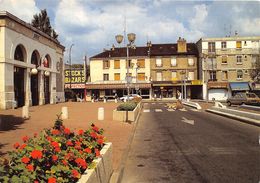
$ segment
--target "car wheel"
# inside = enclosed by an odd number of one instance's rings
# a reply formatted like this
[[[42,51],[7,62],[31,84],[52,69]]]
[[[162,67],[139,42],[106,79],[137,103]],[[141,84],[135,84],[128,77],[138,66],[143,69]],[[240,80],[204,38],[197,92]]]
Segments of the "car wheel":
[[[229,101],[227,102],[228,106],[231,106],[231,102]]]

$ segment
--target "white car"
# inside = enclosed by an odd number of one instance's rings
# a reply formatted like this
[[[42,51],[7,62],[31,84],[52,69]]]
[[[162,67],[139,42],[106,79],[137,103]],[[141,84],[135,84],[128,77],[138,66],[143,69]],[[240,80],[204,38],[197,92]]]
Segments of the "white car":
[[[139,99],[143,99],[142,98],[140,95],[136,94],[130,94],[129,97],[129,101],[130,101],[137,98]],[[127,101],[127,96],[124,96],[119,98],[121,99],[119,100],[123,101]]]

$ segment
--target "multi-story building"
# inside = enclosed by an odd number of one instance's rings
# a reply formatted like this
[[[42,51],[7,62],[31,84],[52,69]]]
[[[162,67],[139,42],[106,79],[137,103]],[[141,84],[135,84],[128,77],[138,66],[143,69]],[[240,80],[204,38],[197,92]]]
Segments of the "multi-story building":
[[[185,90],[187,98],[201,98],[202,83],[198,79],[198,60],[197,58],[198,54],[196,44],[192,43],[186,44],[186,40],[182,39],[179,39],[177,44],[155,44],[147,43],[147,47],[138,47],[129,50],[129,73],[133,80],[130,83],[131,93],[138,93],[144,98],[160,97],[163,98],[176,98],[177,91],[182,92],[184,97]],[[86,87],[88,96],[94,95],[98,97],[104,97],[102,96],[112,97],[116,94],[122,96],[127,94],[126,83],[127,70],[126,53],[126,48],[117,48],[113,47],[111,50],[107,50],[90,58],[90,77],[91,82],[87,83]]]
[[[63,60],[63,53],[65,48],[55,39],[46,34],[11,14],[4,11],[0,13],[0,109],[6,109],[28,105],[39,105],[51,103],[56,103],[57,101],[64,101],[64,83]]]
[[[109,98],[116,96],[115,94],[120,97],[127,94],[127,85],[126,81],[127,71],[127,64],[129,64],[129,78],[132,78],[129,85],[130,89],[130,93],[136,93],[140,94],[144,98],[150,98],[151,93],[150,70],[150,64],[149,51],[148,47],[137,47],[133,49],[129,47],[129,62],[126,62],[126,48],[117,48],[113,47],[109,50],[105,50],[105,51],[90,58],[90,82],[86,83],[87,95],[88,101],[92,95],[93,96],[101,98],[105,96]]]
[[[256,58],[260,53],[260,37],[244,37],[236,36],[234,37],[212,38],[201,38],[197,43],[198,48],[200,57],[200,61],[201,65],[199,67],[201,76],[203,79],[203,99],[212,100],[226,100],[228,96],[232,95],[237,92],[246,91],[250,91],[250,84],[251,80],[250,73],[253,67],[253,63],[255,62]]]
[[[178,91],[181,93],[183,98],[201,98],[202,87],[202,83],[199,79],[198,68],[198,53],[197,49],[196,44],[192,43],[186,43],[186,40],[180,37],[176,44],[153,44],[150,49],[151,57],[150,65],[151,69],[151,74],[153,91],[153,95],[159,98],[177,98]]]

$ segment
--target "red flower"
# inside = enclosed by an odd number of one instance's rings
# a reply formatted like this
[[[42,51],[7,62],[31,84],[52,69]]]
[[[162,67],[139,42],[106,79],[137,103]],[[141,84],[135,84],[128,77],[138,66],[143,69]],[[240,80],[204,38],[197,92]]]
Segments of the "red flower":
[[[59,148],[59,143],[58,143],[54,141],[50,143],[52,144],[51,145],[55,148]]]
[[[99,150],[95,148],[95,151],[96,157],[100,156],[100,151]]]
[[[64,131],[65,134],[69,135],[71,133],[69,128],[65,128]]]
[[[98,144],[102,145],[104,142],[104,140],[103,139],[99,139],[97,140]]]
[[[34,159],[38,159],[42,158],[42,154],[43,155],[41,151],[39,150],[33,150],[31,153],[32,158]]]
[[[17,142],[12,146],[16,149],[19,148],[20,144]]]
[[[71,141],[67,141],[66,145],[67,144],[69,146],[73,146],[73,143]]]
[[[74,169],[74,170],[71,171],[73,177],[75,178],[79,178],[80,175],[78,171]]]
[[[92,138],[98,138],[97,134],[95,132],[91,132],[90,135]]]
[[[35,183],[39,183],[36,179],[34,182]]]
[[[54,131],[53,129],[51,133],[54,135],[59,135],[60,133],[60,131],[56,129],[54,129]]]
[[[30,158],[26,157],[24,157],[20,160],[25,164],[28,164],[30,162]]]
[[[60,152],[62,150],[58,147],[53,150],[56,152]]]
[[[79,138],[79,141],[82,142],[83,140],[83,138]]]
[[[91,154],[89,153],[91,153],[91,149],[90,148],[86,148],[85,150],[84,148],[84,152]]]
[[[54,141],[53,140],[50,136],[47,136],[46,139],[50,142]]]
[[[30,171],[34,171],[34,168],[32,164],[30,164],[25,167]]]
[[[69,163],[65,160],[62,160],[62,162],[66,167],[68,164]]]
[[[27,145],[26,144],[22,144],[20,147],[21,150],[25,148]]]
[[[34,133],[34,137],[37,137],[37,133]]]
[[[52,157],[52,161],[55,162],[58,160],[58,156],[54,155]]]
[[[81,129],[81,130],[78,131],[78,134],[81,135],[85,132]]]
[[[48,180],[48,183],[56,183],[56,178],[52,177],[51,176]]]
[[[22,138],[23,142],[27,142],[29,139],[29,137],[27,136],[25,136]]]
[[[93,126],[92,129],[97,132],[99,132],[99,128],[95,126]]]
[[[87,168],[87,164],[85,160],[81,158],[78,158],[74,161],[76,162],[78,167],[81,167],[85,169]]]

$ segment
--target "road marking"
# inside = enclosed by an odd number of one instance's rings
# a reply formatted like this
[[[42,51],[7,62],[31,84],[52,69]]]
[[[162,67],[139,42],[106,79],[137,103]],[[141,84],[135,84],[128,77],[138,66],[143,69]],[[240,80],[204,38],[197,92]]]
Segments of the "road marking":
[[[144,109],[143,112],[150,112],[150,109]]]
[[[173,109],[167,109],[167,111],[176,111]]]
[[[202,112],[197,109],[190,109],[191,111],[198,112]]]
[[[178,110],[182,111],[188,111],[184,108]]]
[[[162,112],[162,109],[155,109],[155,112]]]
[[[152,103],[153,106],[155,103]]]
[[[188,120],[187,118],[183,117],[182,118],[182,122],[188,123],[189,124],[194,125],[194,120]]]
[[[157,103],[161,105],[162,104],[164,103]]]
[[[241,151],[235,148],[229,147],[210,147],[209,150],[210,151],[214,153],[215,154],[221,155],[230,154],[234,154],[241,153]]]

